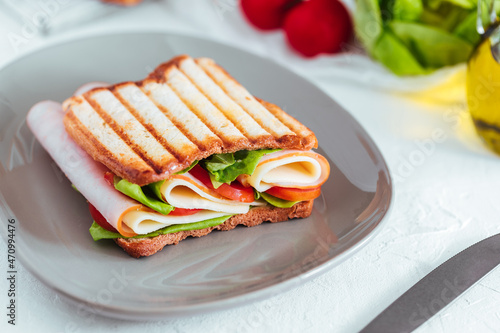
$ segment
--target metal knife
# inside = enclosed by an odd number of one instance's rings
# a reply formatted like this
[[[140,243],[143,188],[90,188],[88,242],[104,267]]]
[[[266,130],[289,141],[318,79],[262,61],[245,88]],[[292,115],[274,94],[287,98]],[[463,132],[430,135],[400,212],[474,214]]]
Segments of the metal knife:
[[[429,273],[401,296],[366,326],[360,333],[372,333],[411,332],[417,328],[455,299],[466,290],[477,282],[500,263],[500,233],[476,243],[452,257]]]

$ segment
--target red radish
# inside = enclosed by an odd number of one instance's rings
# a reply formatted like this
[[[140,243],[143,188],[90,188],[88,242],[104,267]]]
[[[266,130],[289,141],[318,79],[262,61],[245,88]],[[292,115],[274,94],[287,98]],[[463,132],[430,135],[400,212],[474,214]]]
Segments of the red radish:
[[[341,51],[342,45],[350,40],[353,32],[352,23],[349,14],[343,4],[337,0],[310,0],[301,3],[290,10],[286,16],[283,25],[289,44],[298,52],[307,57],[312,57],[322,53],[335,53]]]
[[[240,4],[243,12],[250,23],[256,27],[263,30],[271,30],[280,28],[287,12],[292,6],[301,1],[295,0],[241,0]]]

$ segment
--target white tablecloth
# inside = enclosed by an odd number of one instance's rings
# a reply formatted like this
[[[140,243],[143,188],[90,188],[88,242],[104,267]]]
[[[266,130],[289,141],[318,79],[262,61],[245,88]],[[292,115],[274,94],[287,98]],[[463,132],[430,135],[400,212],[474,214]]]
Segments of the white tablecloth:
[[[75,306],[71,306],[20,266],[18,272],[18,315],[16,327],[8,325],[5,313],[0,318],[0,332],[226,332],[352,332],[360,329],[401,294],[434,268],[459,251],[478,241],[499,231],[500,199],[500,158],[486,150],[475,135],[463,103],[463,92],[454,88],[433,93],[433,98],[423,98],[421,94],[408,93],[437,83],[447,72],[428,78],[405,80],[395,78],[363,56],[354,54],[305,60],[288,50],[281,32],[260,34],[245,23],[234,0],[166,0],[149,1],[138,7],[122,11],[45,37],[38,35],[23,35],[24,24],[10,18],[8,12],[0,12],[0,68],[20,56],[59,41],[116,31],[176,31],[222,41],[275,60],[302,74],[320,87],[349,111],[370,134],[384,155],[393,175],[395,192],[393,209],[380,233],[354,256],[323,275],[295,289],[266,300],[230,310],[187,318],[150,322],[130,322],[100,317],[91,318],[78,316]],[[495,270],[436,316],[419,328],[418,332],[494,332],[500,330],[500,272]],[[5,277],[0,279],[0,304],[6,313],[8,285]],[[0,255],[1,267],[6,268],[6,245],[2,239]],[[13,34],[26,37],[21,43],[13,43]],[[437,132],[442,139],[434,139]]]

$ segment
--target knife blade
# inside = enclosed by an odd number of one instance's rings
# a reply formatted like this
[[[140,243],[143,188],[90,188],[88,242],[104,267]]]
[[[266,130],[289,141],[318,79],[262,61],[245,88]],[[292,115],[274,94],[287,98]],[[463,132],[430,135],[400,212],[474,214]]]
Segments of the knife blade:
[[[449,259],[433,270],[397,299],[365,327],[359,333],[372,333],[411,332],[417,328],[441,310],[466,290],[477,282],[500,263],[500,234],[497,234],[474,244]]]

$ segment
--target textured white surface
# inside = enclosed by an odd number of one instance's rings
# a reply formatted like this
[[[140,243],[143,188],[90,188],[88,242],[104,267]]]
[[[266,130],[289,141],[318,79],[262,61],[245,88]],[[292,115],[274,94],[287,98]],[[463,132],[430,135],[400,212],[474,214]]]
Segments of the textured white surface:
[[[359,59],[355,56],[323,57],[313,61],[302,60],[287,50],[281,33],[260,34],[244,23],[233,0],[215,0],[203,2],[194,0],[167,0],[159,2],[149,2],[139,7],[110,16],[48,38],[32,37],[16,51],[8,38],[9,33],[21,34],[22,26],[0,11],[0,67],[22,54],[57,41],[85,35],[125,29],[179,31],[221,40],[286,64],[312,80],[341,104],[364,126],[382,151],[393,174],[395,190],[395,202],[384,228],[370,243],[354,256],[327,273],[293,290],[266,300],[231,310],[205,315],[158,322],[125,322],[79,313],[77,306],[69,305],[20,266],[18,273],[18,326],[9,326],[5,315],[7,280],[0,277],[0,304],[3,309],[0,321],[1,332],[218,332],[351,332],[359,330],[403,292],[438,265],[456,253],[477,241],[499,232],[500,159],[487,151],[473,134],[471,124],[461,104],[425,104],[407,96],[380,89],[373,83],[383,81],[384,72],[366,60],[360,60],[366,67],[355,66]],[[498,268],[420,328],[417,332],[496,332],[500,326],[500,272]],[[2,271],[6,263],[6,246],[2,240],[0,255]],[[384,86],[402,81],[387,79]],[[394,89],[405,91],[404,84]]]

